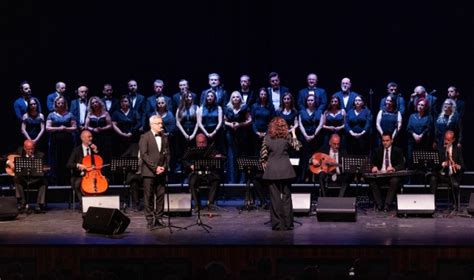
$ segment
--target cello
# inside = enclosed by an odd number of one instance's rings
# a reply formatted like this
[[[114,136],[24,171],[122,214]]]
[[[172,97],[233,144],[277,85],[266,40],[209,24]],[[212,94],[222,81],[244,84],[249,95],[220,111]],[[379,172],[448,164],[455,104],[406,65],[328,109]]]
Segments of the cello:
[[[86,168],[85,173],[82,179],[81,184],[81,190],[84,195],[88,195],[101,194],[107,190],[108,186],[108,182],[104,175],[102,175],[100,169],[105,166],[101,157],[93,152],[89,155],[88,155],[83,158],[82,163]]]
[[[321,173],[322,172],[329,173],[334,171],[340,164],[336,163],[335,159],[324,153],[316,152],[311,158],[310,164],[309,168],[312,173],[317,174]]]

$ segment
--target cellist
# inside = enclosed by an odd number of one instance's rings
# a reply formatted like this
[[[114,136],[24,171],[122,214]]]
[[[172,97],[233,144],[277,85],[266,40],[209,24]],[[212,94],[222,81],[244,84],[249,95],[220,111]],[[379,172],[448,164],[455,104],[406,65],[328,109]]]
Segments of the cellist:
[[[326,196],[327,192],[327,188],[329,183],[340,186],[338,197],[343,197],[348,185],[348,181],[347,174],[343,174],[341,164],[343,159],[347,154],[344,150],[340,149],[340,136],[337,134],[332,134],[329,140],[329,147],[324,147],[312,156],[310,171],[318,170],[317,174],[319,178],[320,189],[321,191],[321,196]],[[316,160],[315,155],[319,156]]]
[[[73,149],[68,161],[67,166],[72,171],[71,176],[71,185],[74,190],[79,201],[82,207],[82,197],[81,184],[83,176],[87,169],[87,167],[83,164],[83,160],[86,156],[99,153],[98,149],[96,145],[92,143],[93,138],[92,133],[88,130],[83,130],[80,135],[81,144]]]

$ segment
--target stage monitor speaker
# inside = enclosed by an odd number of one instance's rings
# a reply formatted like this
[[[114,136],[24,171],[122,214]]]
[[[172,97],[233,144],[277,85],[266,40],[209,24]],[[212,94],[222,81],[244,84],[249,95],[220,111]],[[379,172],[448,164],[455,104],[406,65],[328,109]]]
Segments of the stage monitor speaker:
[[[435,198],[433,194],[397,194],[397,213],[405,215],[406,214],[418,214],[431,215],[435,213]]]
[[[319,197],[318,199],[317,208],[316,212],[318,221],[337,221],[356,222],[356,197]]]
[[[0,220],[10,220],[15,219],[18,215],[19,213],[17,205],[17,199],[14,197],[0,197]]]
[[[126,216],[118,209],[105,208],[90,206],[84,217],[83,222],[83,227],[87,232],[94,233],[110,235],[119,234],[123,233],[126,229],[130,223],[130,219]]]
[[[310,210],[311,202],[311,194],[309,193],[292,193],[291,195],[292,199],[293,211],[294,213],[309,214]]]
[[[91,206],[105,208],[120,209],[120,197],[117,195],[109,195],[111,196],[103,195],[99,195],[97,196],[83,196],[82,199],[83,213],[86,213]]]
[[[174,193],[172,194],[166,194],[164,200],[164,211],[168,213],[168,200],[167,196],[169,195],[169,199],[170,205],[169,209],[170,213],[176,212],[175,213],[191,214],[191,194],[189,193]]]
[[[474,215],[474,193],[471,193],[470,195],[469,204],[467,208],[467,210],[470,215]]]

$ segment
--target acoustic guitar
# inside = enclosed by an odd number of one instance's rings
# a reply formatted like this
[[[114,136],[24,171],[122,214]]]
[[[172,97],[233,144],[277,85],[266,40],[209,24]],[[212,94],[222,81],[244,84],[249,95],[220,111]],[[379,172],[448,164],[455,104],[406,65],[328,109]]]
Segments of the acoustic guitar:
[[[315,174],[318,174],[322,172],[329,173],[335,170],[336,170],[336,168],[340,166],[333,158],[328,155],[324,153],[316,152],[311,158],[311,159],[309,167],[310,171]]]

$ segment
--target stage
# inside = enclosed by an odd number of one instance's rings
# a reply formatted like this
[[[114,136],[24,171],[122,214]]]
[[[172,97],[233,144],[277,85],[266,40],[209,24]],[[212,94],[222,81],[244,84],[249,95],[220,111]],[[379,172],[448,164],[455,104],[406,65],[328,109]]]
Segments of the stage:
[[[454,266],[472,264],[474,237],[474,219],[449,215],[449,211],[445,208],[439,209],[431,217],[398,217],[396,210],[389,212],[378,212],[373,209],[358,209],[355,222],[318,221],[317,215],[300,214],[295,217],[295,228],[291,231],[273,231],[268,223],[270,216],[269,210],[239,211],[238,207],[243,205],[243,200],[220,200],[219,204],[223,209],[211,212],[203,210],[201,214],[202,222],[212,227],[208,233],[200,226],[192,226],[186,230],[166,227],[148,230],[143,212],[122,211],[131,221],[123,234],[111,235],[88,233],[82,228],[84,213],[68,208],[68,203],[50,203],[45,214],[21,214],[14,220],[0,222],[0,268],[10,265],[15,260],[25,267],[35,268],[35,273],[25,279],[35,279],[38,275],[51,273],[52,268],[61,267],[68,275],[83,279],[89,271],[106,268],[123,275],[138,271],[143,274],[143,280],[153,267],[171,266],[180,271],[181,279],[197,279],[194,274],[216,261],[227,268],[230,279],[243,279],[239,273],[262,262],[268,262],[270,273],[277,276],[297,274],[309,266],[316,264],[329,277],[340,277],[355,260],[370,263],[370,273],[377,275],[374,279],[408,269],[422,271],[428,275],[453,274],[447,271]],[[178,212],[169,217],[173,226],[183,227],[194,224],[197,218],[196,213]]]

